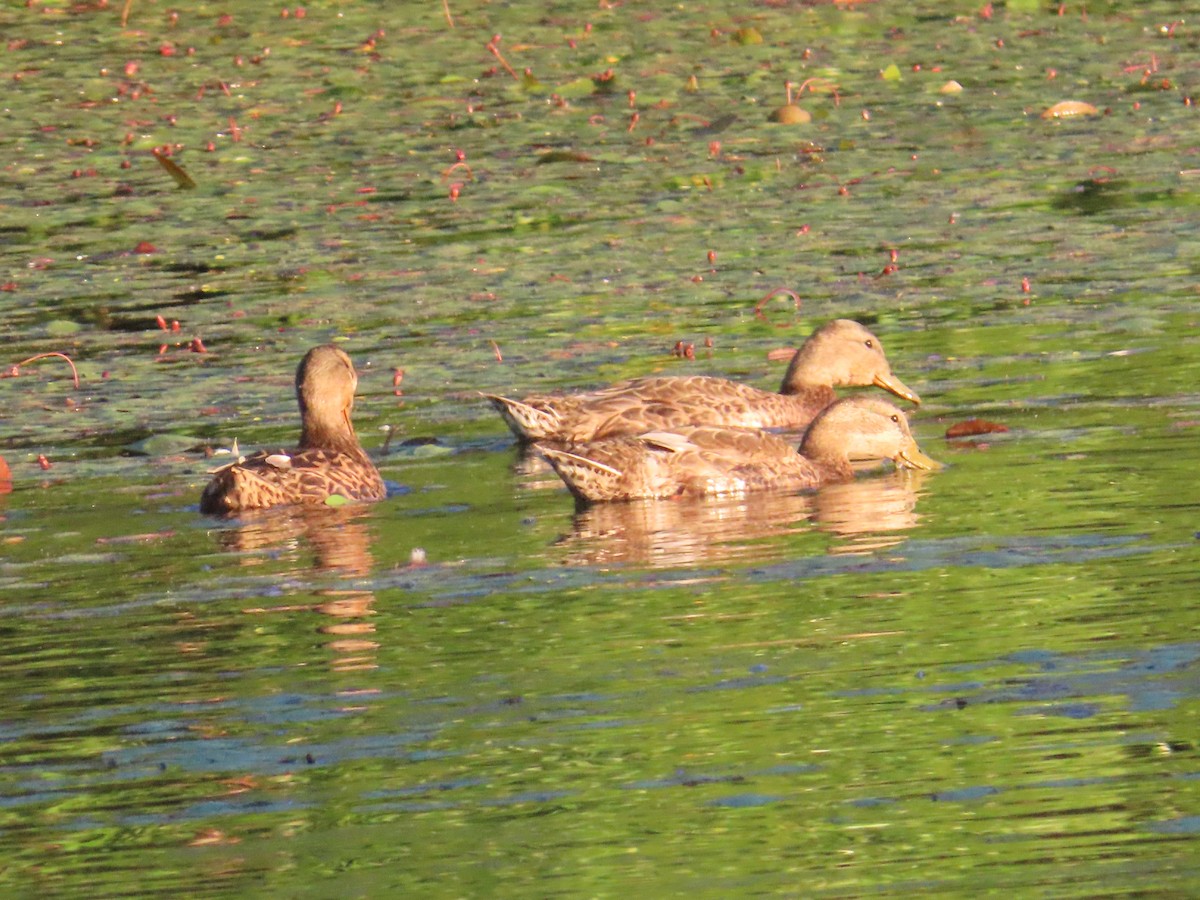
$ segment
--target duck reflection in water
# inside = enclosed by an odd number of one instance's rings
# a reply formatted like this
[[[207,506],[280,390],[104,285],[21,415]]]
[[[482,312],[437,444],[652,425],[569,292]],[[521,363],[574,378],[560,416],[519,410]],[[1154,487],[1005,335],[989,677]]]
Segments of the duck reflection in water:
[[[241,566],[250,567],[277,565],[280,560],[293,562],[296,569],[348,578],[364,578],[370,575],[374,565],[369,524],[371,509],[360,504],[341,507],[296,506],[248,512],[215,532],[218,543],[225,551],[238,554]],[[330,666],[336,671],[376,668],[377,643],[374,639],[374,593],[368,590],[330,587],[313,591],[319,602],[246,608],[248,614],[259,614],[315,611],[331,618],[317,630],[332,637],[327,646],[334,656]]]
[[[590,505],[577,510],[571,532],[557,541],[570,552],[565,561],[573,565],[630,565],[652,567],[686,567],[738,560],[767,560],[787,552],[786,535],[806,532],[813,527],[834,537],[825,551],[832,555],[870,554],[900,544],[920,520],[916,508],[925,472],[898,470],[855,481],[828,485],[813,493],[765,492],[734,500],[690,498],[664,502],[651,500]]]
[[[905,532],[916,527],[921,518],[915,509],[928,471],[900,469],[879,477],[870,477],[855,481],[826,485],[813,495],[814,508],[813,521],[819,530],[847,540],[834,542],[826,551],[832,555],[864,555],[898,545],[906,538]]]

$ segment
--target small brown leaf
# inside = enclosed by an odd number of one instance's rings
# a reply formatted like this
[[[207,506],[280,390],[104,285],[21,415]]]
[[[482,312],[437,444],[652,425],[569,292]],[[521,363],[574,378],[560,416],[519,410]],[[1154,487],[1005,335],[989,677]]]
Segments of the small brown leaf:
[[[575,151],[563,150],[553,150],[542,154],[537,159],[536,164],[540,165],[552,163],[567,162],[577,162],[581,163],[592,162],[595,160],[585,153]]]
[[[1008,427],[1002,424],[977,418],[973,418],[954,424],[948,428],[945,437],[950,438],[959,438],[983,434],[996,433],[1005,433],[1009,431]]]
[[[194,180],[177,164],[174,161],[154,150],[152,154],[165,171],[167,172],[181,189],[192,189],[196,187]]]

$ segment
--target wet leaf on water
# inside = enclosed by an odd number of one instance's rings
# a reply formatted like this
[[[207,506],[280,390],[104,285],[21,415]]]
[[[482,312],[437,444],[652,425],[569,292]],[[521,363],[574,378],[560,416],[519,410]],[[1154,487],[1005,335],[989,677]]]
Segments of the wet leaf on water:
[[[152,151],[152,154],[159,164],[172,178],[180,189],[192,189],[196,187],[194,180],[177,164],[172,160],[156,151]]]
[[[890,81],[899,81],[901,78],[901,73],[899,67],[894,63],[889,65],[880,72],[880,76],[883,80]]]
[[[567,150],[553,150],[539,156],[536,162],[539,165],[562,162],[592,162],[595,160],[585,153]]]
[[[769,121],[784,124],[806,124],[812,121],[812,117],[810,113],[798,106],[793,104],[787,104],[777,109],[770,114]]]
[[[1005,433],[1009,431],[1008,427],[1003,424],[977,418],[973,418],[954,424],[948,428],[945,437],[950,438],[958,438],[983,434],[996,433]]]

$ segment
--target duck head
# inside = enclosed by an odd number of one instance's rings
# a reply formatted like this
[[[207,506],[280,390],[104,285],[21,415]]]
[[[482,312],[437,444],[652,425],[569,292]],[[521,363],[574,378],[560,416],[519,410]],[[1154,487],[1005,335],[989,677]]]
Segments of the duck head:
[[[811,335],[797,352],[784,377],[782,393],[795,393],[809,385],[844,386],[863,386],[874,385],[915,404],[921,403],[919,396],[892,373],[880,340],[867,328],[852,320],[838,319],[825,324]]]
[[[846,467],[851,459],[891,459],[898,467],[929,470],[941,468],[941,464],[924,454],[911,433],[905,414],[889,402],[871,396],[857,396],[839,400],[821,413],[814,421],[806,433],[800,448],[801,454],[814,461]]]
[[[351,420],[351,415],[358,378],[353,364],[347,354],[333,345],[321,345],[310,350],[299,364],[295,379],[296,391],[302,422],[299,449],[312,447],[340,449],[348,443],[357,449],[358,445]]]

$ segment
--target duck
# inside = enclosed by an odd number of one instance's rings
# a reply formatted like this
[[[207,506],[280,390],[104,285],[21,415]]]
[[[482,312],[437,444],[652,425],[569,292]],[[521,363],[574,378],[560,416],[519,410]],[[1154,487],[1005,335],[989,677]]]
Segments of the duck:
[[[798,450],[778,435],[756,430],[701,425],[634,435],[624,435],[576,446],[544,444],[535,445],[581,504],[690,496],[737,496],[764,490],[804,490],[855,478],[851,459],[892,460],[900,468],[931,470],[942,466],[921,451],[902,411],[891,403],[875,397],[863,395],[837,400],[813,420]]]
[[[359,442],[350,418],[358,379],[351,357],[334,345],[321,345],[308,350],[297,368],[295,383],[302,428],[296,449],[288,451],[260,451],[215,470],[200,499],[200,509],[203,514],[226,515],[284,505],[323,504],[336,494],[349,500],[376,501],[387,495],[383,479]]]
[[[920,397],[893,374],[879,338],[857,321],[836,318],[814,331],[791,359],[778,394],[715,376],[645,376],[593,391],[566,395],[540,394],[517,400],[494,394],[482,394],[496,408],[520,443],[548,441],[571,444],[584,443],[611,436],[662,430],[671,431],[688,425],[711,425],[742,428],[798,430],[808,425],[820,411],[838,399],[834,387],[875,385],[919,406]]]

